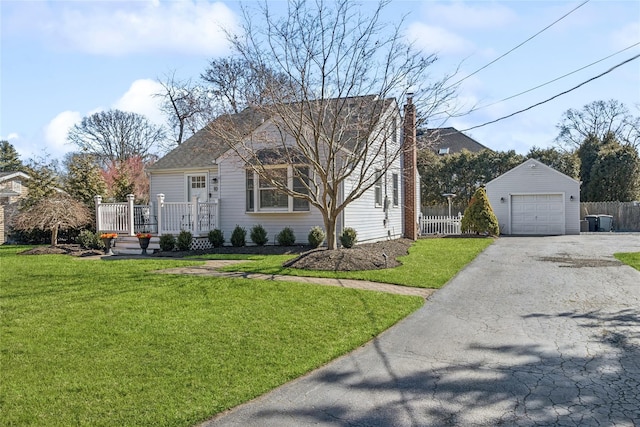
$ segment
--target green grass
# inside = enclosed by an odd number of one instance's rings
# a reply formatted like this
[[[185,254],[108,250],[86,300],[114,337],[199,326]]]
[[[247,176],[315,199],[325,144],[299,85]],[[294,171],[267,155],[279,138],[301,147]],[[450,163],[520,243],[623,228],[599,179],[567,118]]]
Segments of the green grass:
[[[149,273],[153,270],[184,265],[196,265],[202,262],[156,258],[128,260],[83,260],[60,255],[18,256],[15,247],[0,247],[0,424],[10,426],[114,426],[190,426],[274,388],[358,347],[421,306],[421,298],[341,288],[282,282]]]
[[[640,271],[640,252],[633,252],[631,253],[615,253],[613,256],[622,262]]]
[[[438,238],[440,239],[420,239],[409,249],[409,255],[400,258],[402,266],[390,269],[346,272],[326,271],[312,271],[282,267],[282,263],[294,256],[289,255],[277,256],[267,256],[250,262],[238,264],[222,268],[223,271],[238,271],[250,273],[276,274],[313,277],[323,277],[365,280],[424,288],[440,288],[445,284],[462,268],[493,242],[493,239]]]

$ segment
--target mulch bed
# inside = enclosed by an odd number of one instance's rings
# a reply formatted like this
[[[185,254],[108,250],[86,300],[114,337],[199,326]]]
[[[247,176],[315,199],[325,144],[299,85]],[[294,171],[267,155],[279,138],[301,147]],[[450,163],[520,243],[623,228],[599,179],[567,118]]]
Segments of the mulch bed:
[[[296,258],[287,262],[286,267],[315,270],[350,271],[392,268],[401,265],[397,258],[408,254],[408,250],[412,242],[407,239],[396,239],[396,240],[359,244],[352,248],[346,249],[330,250],[322,248],[318,249],[311,249],[307,246],[294,246],[284,247],[275,245],[238,247],[226,246],[205,251],[171,252],[160,252],[150,255],[154,257],[166,257],[179,258],[189,255],[197,255],[217,253],[224,254],[261,254],[266,255],[299,254]],[[55,247],[47,246],[39,246],[19,253],[25,255],[54,254],[62,254],[81,257],[85,256],[102,255],[103,251],[82,249],[79,245],[62,244]]]

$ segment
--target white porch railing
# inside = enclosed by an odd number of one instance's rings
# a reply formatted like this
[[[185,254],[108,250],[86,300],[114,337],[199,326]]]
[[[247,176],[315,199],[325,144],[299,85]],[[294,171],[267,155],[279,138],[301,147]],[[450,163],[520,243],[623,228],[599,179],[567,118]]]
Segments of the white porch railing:
[[[422,216],[420,220],[420,235],[437,234],[453,235],[462,234],[461,229],[461,222],[462,215],[456,216]]]
[[[164,202],[164,195],[159,193],[157,204],[133,205],[134,196],[129,194],[127,202],[119,203],[102,203],[102,196],[95,196],[96,212],[96,228],[101,232],[114,232],[126,235],[133,236],[138,232],[148,232],[159,235],[166,234],[178,234],[183,230],[189,231],[195,236],[207,235],[210,230],[218,227],[219,219],[218,199],[211,202],[200,202],[194,197],[191,202]]]

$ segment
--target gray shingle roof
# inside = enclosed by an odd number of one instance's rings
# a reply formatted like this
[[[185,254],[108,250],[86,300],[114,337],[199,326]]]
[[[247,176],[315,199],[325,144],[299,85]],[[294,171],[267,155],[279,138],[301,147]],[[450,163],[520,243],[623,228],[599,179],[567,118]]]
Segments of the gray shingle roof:
[[[147,169],[151,171],[196,168],[208,168],[212,166],[213,162],[230,148],[228,144],[216,136],[215,127],[226,126],[234,126],[245,135],[256,129],[264,120],[266,116],[255,109],[248,108],[238,114],[226,115],[219,117],[197,132],[177,147],[168,153]]]
[[[235,135],[248,135],[256,129],[270,117],[268,111],[250,107],[237,114],[221,116],[196,133],[179,146],[160,159],[147,169],[151,171],[211,167],[214,161],[230,149],[229,144],[216,135],[215,129],[228,128],[233,128]],[[373,128],[372,123],[377,123],[381,113],[392,105],[393,99],[379,100],[375,95],[368,96],[329,100],[324,104],[326,108],[322,110],[325,118],[329,120],[337,114],[340,121],[345,123],[341,137],[345,140],[345,147],[353,149],[368,138],[368,132]],[[286,110],[299,113],[301,108],[300,103],[292,103],[276,109],[281,111]],[[313,110],[319,105],[319,101],[303,104]]]
[[[481,144],[472,138],[452,127],[429,129],[417,137],[419,145],[430,149],[437,154],[452,154],[460,152],[464,149],[470,152],[477,152],[489,148]],[[445,150],[448,152],[440,152]]]

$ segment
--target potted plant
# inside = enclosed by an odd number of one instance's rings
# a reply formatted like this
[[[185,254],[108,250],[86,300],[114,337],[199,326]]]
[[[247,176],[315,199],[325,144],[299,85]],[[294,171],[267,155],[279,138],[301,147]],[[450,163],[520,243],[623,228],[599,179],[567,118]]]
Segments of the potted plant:
[[[116,239],[118,235],[116,234],[118,233],[101,233],[100,237],[105,246],[105,252],[104,250],[105,255],[115,255],[112,251],[112,241]]]
[[[139,244],[142,250],[142,255],[146,255],[148,246],[149,246],[150,240],[152,236],[150,233],[142,232],[138,232],[136,235],[139,241]]]

